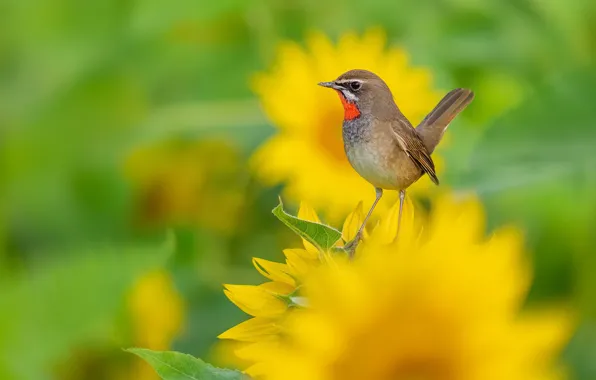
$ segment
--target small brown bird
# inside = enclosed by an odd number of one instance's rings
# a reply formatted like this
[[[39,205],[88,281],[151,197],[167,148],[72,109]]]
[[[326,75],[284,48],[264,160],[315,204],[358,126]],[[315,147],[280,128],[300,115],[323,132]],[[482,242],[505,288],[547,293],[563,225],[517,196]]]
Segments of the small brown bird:
[[[361,237],[365,225],[383,194],[383,190],[398,190],[400,202],[398,221],[398,234],[400,228],[403,205],[407,188],[419,179],[422,175],[427,174],[435,184],[439,184],[431,154],[441,139],[450,122],[473,100],[474,95],[471,90],[458,88],[449,92],[415,129],[395,103],[391,91],[384,81],[374,73],[364,70],[352,70],[343,74],[333,81],[319,83],[319,85],[336,90],[344,107],[343,136],[345,151],[350,164],[361,176],[375,187],[376,197],[354,239],[345,246],[352,254]]]

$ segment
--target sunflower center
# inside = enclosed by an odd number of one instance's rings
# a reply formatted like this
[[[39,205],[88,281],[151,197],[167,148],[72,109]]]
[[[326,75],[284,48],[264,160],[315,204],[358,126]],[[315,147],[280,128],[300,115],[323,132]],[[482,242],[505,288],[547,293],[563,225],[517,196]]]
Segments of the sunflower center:
[[[344,164],[348,164],[342,140],[342,118],[340,114],[328,110],[322,114],[319,120],[319,124],[317,127],[317,136],[318,142],[328,156],[333,159]]]

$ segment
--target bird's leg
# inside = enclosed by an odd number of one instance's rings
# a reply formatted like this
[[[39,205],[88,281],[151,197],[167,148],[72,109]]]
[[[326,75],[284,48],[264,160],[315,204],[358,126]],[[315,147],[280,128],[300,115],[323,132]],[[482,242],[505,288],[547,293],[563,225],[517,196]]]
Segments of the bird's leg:
[[[406,194],[406,190],[404,189],[405,190],[400,190],[399,194],[399,198],[400,206],[399,204],[398,223],[397,231],[394,241],[398,238],[400,230],[403,207],[405,199]]]
[[[375,188],[376,198],[358,230],[354,238],[350,242],[346,244],[344,248],[348,251],[351,257],[354,255],[355,249],[361,239],[362,233],[368,220],[377,204],[381,198],[383,194],[383,190],[380,188]]]

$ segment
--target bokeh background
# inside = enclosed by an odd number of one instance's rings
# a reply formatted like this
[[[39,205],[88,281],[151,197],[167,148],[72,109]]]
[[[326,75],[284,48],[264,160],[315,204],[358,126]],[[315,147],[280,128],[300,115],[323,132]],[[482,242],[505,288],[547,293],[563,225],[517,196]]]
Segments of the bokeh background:
[[[335,42],[346,32],[363,33],[372,26],[385,31],[388,43],[406,49],[413,63],[431,70],[436,88],[471,87],[478,98],[450,128],[448,144],[440,151],[446,166],[442,182],[455,192],[477,192],[486,205],[490,227],[514,222],[524,230],[536,275],[528,302],[564,302],[578,309],[579,329],[563,356],[575,379],[596,379],[596,105],[596,2],[589,0],[452,0],[430,1],[200,0],[148,1],[4,0],[0,5],[0,379],[156,379],[149,368],[119,348],[133,346],[180,350],[225,365],[216,336],[246,317],[224,297],[221,283],[257,283],[262,280],[251,266],[251,256],[282,260],[281,249],[300,244],[270,213],[284,184],[268,187],[256,178],[249,162],[256,148],[277,132],[250,87],[254,73],[267,71],[275,60],[277,45],[288,40],[302,43],[310,31],[322,32]],[[289,209],[296,209],[296,200],[288,200]]]

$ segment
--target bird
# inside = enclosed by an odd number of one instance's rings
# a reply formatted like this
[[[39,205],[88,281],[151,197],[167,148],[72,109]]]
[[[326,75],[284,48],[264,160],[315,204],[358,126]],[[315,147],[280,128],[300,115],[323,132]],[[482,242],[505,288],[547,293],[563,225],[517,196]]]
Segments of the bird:
[[[343,247],[352,257],[361,238],[363,230],[383,194],[383,190],[395,190],[399,192],[399,206],[398,223],[396,239],[399,233],[406,189],[426,174],[438,186],[439,182],[431,155],[442,138],[451,121],[470,104],[474,97],[473,90],[462,88],[454,89],[445,95],[415,129],[410,122],[401,111],[395,102],[390,88],[379,76],[369,70],[355,69],[343,73],[333,81],[317,83],[321,86],[335,90],[338,94],[344,109],[344,118],[342,128],[342,134],[346,156],[353,169],[375,188],[376,198],[353,239]]]

